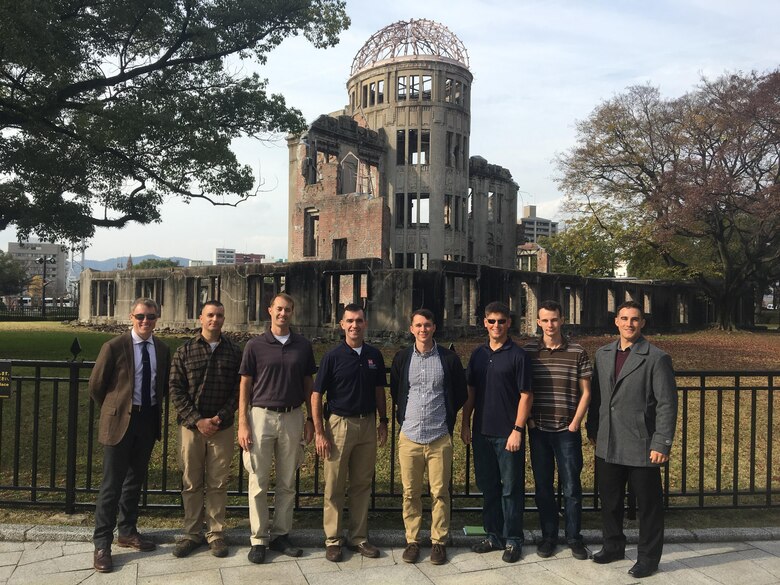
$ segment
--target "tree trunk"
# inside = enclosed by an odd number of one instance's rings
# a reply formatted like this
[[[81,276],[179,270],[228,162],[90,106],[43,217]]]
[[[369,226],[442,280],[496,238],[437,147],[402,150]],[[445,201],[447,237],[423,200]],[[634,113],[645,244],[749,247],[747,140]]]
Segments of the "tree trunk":
[[[723,295],[716,299],[716,312],[718,329],[725,331],[733,331],[737,329],[737,304],[738,298],[730,295]]]

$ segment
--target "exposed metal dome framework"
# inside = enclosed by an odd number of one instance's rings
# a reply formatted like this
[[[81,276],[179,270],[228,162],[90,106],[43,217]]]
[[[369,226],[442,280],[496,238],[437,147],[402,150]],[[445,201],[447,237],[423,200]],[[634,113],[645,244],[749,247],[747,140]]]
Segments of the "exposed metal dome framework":
[[[410,57],[431,55],[453,60],[468,68],[468,54],[464,45],[456,35],[446,27],[434,21],[423,19],[406,21],[399,21],[380,30],[370,37],[354,58],[351,69],[351,76],[382,61]]]

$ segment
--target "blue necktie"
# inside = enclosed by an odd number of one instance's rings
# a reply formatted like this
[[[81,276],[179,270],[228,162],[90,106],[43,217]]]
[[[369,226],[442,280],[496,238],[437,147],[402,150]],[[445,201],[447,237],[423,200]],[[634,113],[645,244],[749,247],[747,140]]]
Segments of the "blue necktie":
[[[142,384],[141,389],[142,407],[151,407],[151,365],[150,356],[147,347],[150,342],[146,341],[142,343]]]

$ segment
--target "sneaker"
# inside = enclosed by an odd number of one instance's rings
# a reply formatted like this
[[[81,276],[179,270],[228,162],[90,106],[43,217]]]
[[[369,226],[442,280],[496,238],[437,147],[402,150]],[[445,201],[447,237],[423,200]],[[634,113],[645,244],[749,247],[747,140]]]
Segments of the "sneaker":
[[[446,546],[442,544],[438,544],[434,543],[432,546],[430,561],[433,565],[441,565],[445,563],[447,559]]]
[[[185,538],[177,542],[172,552],[173,556],[180,558],[186,557],[201,545],[203,543],[192,540],[193,539]]]
[[[507,545],[502,556],[502,561],[509,563],[514,563],[520,560],[521,556],[521,546]]]
[[[575,559],[582,560],[587,560],[590,556],[589,551],[582,541],[576,541],[569,545],[572,555]]]
[[[488,538],[472,546],[471,549],[473,552],[481,554],[489,552],[494,550],[498,550],[498,547]]]
[[[255,564],[260,564],[264,563],[266,555],[266,549],[265,545],[252,545],[248,554],[248,560]]]
[[[289,539],[287,535],[280,535],[271,541],[269,545],[269,549],[283,554],[290,557],[301,557],[303,550],[294,546]]]
[[[544,538],[537,548],[537,555],[542,558],[547,558],[553,555],[556,547],[556,542],[552,539],[548,538]]]
[[[418,559],[420,550],[417,542],[413,542],[407,544],[404,551],[402,555],[402,560],[407,563],[415,563]]]
[[[212,555],[216,557],[222,558],[227,556],[229,551],[228,547],[223,539],[217,538],[209,543],[209,548]]]

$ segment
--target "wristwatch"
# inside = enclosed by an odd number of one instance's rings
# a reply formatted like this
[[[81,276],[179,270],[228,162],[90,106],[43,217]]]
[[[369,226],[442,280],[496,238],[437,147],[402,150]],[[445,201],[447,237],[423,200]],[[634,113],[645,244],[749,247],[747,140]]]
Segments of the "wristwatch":
[[[514,425],[513,428],[514,431],[519,431],[517,432],[523,433],[524,429],[525,428],[517,425]]]

